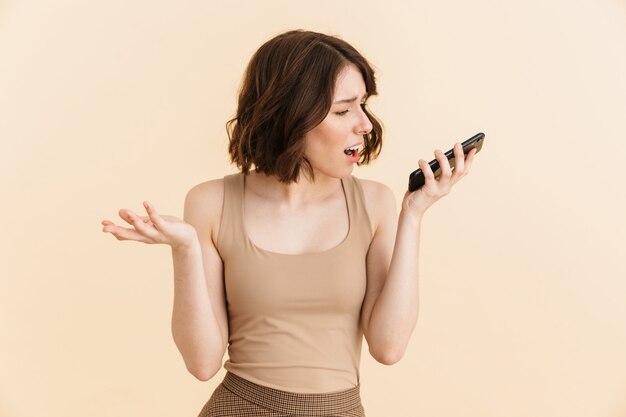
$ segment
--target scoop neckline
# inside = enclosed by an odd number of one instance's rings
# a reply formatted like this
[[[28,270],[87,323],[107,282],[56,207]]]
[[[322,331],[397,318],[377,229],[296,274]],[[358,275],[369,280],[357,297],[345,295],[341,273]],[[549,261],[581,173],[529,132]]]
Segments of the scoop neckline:
[[[346,244],[352,234],[353,228],[353,221],[350,201],[344,178],[340,178],[344,198],[348,215],[348,232],[341,242],[331,248],[317,252],[309,252],[297,254],[293,254],[277,252],[262,248],[253,242],[247,231],[245,220],[245,192],[246,176],[243,174],[239,174],[242,175],[241,190],[241,211],[241,223],[242,231],[246,240],[251,247],[260,252],[269,255],[287,257],[297,257],[318,256],[327,254],[338,250]]]

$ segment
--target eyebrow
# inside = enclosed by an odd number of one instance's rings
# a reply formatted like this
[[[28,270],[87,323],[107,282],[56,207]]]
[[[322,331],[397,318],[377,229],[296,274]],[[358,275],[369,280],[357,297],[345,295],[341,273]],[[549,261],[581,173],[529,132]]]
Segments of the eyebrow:
[[[333,104],[349,103],[352,102],[356,101],[358,97],[357,98],[356,96],[351,98],[338,100],[333,102]],[[367,93],[363,96],[363,100],[365,100],[368,98],[368,94]]]

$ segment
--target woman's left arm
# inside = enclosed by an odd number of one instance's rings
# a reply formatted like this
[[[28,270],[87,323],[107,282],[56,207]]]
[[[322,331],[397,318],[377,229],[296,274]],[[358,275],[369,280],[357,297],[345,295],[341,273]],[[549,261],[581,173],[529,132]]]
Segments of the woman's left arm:
[[[366,259],[367,277],[367,289],[361,312],[361,326],[369,347],[370,353],[378,362],[389,365],[398,361],[403,356],[417,321],[419,306],[418,264],[419,258],[419,243],[422,218],[426,210],[441,198],[448,194],[454,185],[469,172],[476,151],[472,149],[464,159],[462,149],[459,142],[454,148],[456,166],[453,171],[444,153],[438,150],[434,153],[441,167],[441,176],[436,180],[427,162],[421,159],[418,164],[424,173],[426,180],[424,186],[414,192],[405,194],[399,218],[396,220],[395,198],[390,189],[384,186],[378,187],[375,193],[377,227]]]

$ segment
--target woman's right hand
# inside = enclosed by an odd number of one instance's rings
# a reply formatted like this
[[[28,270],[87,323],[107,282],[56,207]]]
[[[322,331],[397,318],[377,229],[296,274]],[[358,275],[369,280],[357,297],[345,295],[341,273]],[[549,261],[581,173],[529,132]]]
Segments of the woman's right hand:
[[[112,234],[119,240],[132,240],[150,244],[165,244],[169,245],[174,249],[183,248],[191,245],[198,240],[195,228],[191,225],[174,216],[166,215],[159,215],[152,205],[148,201],[144,201],[143,204],[149,216],[139,216],[130,210],[126,209],[120,209],[119,214],[122,219],[135,228],[126,228],[116,225],[112,222],[107,220],[102,220],[103,232],[108,232]]]

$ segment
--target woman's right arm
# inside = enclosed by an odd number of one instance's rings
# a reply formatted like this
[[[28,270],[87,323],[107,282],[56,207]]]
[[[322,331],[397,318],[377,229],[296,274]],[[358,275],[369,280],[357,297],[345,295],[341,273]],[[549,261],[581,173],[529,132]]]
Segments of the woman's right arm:
[[[174,341],[182,356],[188,371],[201,381],[207,381],[221,369],[223,357],[228,344],[228,326],[223,274],[223,264],[214,244],[220,224],[223,199],[223,179],[198,184],[186,194],[184,209],[184,221],[194,227],[198,239],[191,239],[187,244],[172,247],[174,278],[174,298],[171,327]]]

